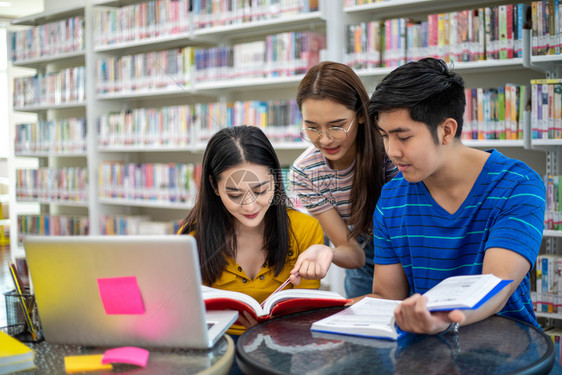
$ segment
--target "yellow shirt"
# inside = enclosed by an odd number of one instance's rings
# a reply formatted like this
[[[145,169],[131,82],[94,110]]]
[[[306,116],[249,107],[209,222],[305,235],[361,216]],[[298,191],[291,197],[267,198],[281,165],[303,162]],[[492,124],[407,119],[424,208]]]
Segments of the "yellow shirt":
[[[318,221],[313,217],[295,210],[289,209],[288,212],[292,234],[290,240],[290,246],[286,262],[282,271],[275,277],[273,268],[263,267],[258,273],[254,279],[250,279],[236,262],[234,258],[227,258],[228,264],[220,277],[210,286],[217,289],[230,290],[244,293],[252,297],[261,303],[266,298],[285,281],[289,278],[290,272],[293,268],[299,255],[312,245],[324,243],[324,237],[322,229]],[[320,285],[320,280],[308,280],[302,279],[297,288],[317,289]],[[243,326],[234,324],[227,333],[235,335],[239,335],[245,331]],[[293,284],[289,283],[285,289],[294,288]]]

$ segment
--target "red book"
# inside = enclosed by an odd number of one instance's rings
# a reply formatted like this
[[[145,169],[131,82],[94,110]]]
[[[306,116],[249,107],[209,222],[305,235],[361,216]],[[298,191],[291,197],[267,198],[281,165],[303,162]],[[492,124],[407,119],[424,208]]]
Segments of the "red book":
[[[207,310],[236,310],[240,312],[247,311],[259,321],[264,321],[274,317],[305,311],[331,307],[343,306],[351,300],[345,298],[335,292],[313,289],[298,289],[300,288],[282,290],[269,297],[262,308],[259,302],[250,296],[243,293],[206,287],[204,285],[203,290],[203,296]]]

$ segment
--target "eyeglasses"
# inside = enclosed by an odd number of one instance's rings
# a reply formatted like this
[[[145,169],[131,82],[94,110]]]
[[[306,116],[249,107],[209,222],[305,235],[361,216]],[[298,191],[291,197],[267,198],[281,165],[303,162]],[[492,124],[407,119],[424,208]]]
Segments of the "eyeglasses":
[[[351,129],[353,125],[355,118],[353,118],[347,130],[340,126],[334,127],[330,127],[328,130],[320,131],[314,128],[307,127],[303,124],[301,131],[301,137],[307,141],[314,143],[319,141],[324,133],[331,140],[344,141],[347,137],[348,133]]]

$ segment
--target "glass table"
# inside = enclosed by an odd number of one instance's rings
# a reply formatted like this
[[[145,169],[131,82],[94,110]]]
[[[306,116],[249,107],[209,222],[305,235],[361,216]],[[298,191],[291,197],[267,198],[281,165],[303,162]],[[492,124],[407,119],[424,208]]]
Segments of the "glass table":
[[[235,348],[232,338],[225,334],[211,350],[164,349],[160,348],[156,349],[147,348],[150,353],[146,368],[124,364],[114,364],[114,370],[102,372],[109,374],[114,373],[139,375],[144,374],[158,375],[163,374],[199,374],[203,375],[220,374],[227,374],[231,367],[234,356]],[[107,348],[99,348],[70,345],[51,344],[45,341],[38,343],[25,343],[35,351],[35,369],[17,373],[21,374],[66,374],[64,364],[64,357],[75,355],[102,354]],[[94,374],[100,372],[87,372]]]
[[[408,334],[397,341],[313,332],[309,329],[313,322],[341,310],[341,308],[319,310],[280,317],[255,326],[245,332],[238,340],[236,346],[237,361],[242,371],[248,374],[337,374],[345,373],[380,374],[500,374],[514,373],[529,374],[548,373],[553,366],[555,357],[552,340],[543,332],[525,323],[497,316],[493,316],[481,322],[460,328],[459,335],[446,334],[438,336]]]

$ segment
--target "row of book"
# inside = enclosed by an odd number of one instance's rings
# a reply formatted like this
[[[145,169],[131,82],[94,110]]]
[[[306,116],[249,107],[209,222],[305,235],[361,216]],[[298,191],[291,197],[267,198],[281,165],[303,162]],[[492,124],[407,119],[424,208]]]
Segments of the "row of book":
[[[90,231],[89,218],[86,216],[62,215],[53,215],[43,214],[41,215],[18,215],[17,220],[18,232],[20,235],[17,239],[21,241],[26,235],[56,235],[60,236],[81,235],[88,235]]]
[[[245,78],[254,78],[288,76],[303,74],[312,66],[319,62],[320,50],[326,49],[326,34],[308,31],[298,32],[299,31],[267,35],[265,40],[261,40],[229,46],[195,50],[195,78],[197,82],[227,80]]]
[[[98,124],[98,141],[100,146],[105,147],[150,146],[184,147],[192,144],[193,122],[194,118],[193,107],[186,105],[179,106],[168,106],[156,108],[140,108],[117,112],[112,112],[100,117]]]
[[[166,221],[152,221],[150,217],[146,215],[100,215],[100,234],[105,235],[165,235],[176,234],[180,229],[182,220]]]
[[[85,118],[70,118],[66,119],[61,119],[41,120],[37,123],[24,123],[16,124],[15,131],[15,154],[36,153],[77,153],[86,151],[87,138],[86,140],[87,130]]]
[[[192,83],[192,77],[198,82],[252,78],[302,75],[312,66],[319,62],[320,50],[326,47],[326,39],[324,34],[309,32],[290,32],[266,36],[265,40],[239,44],[233,46],[198,49],[188,47],[162,51],[115,57],[99,58],[96,63],[96,93],[134,92],[157,88],[161,89],[183,87]]]
[[[533,1],[531,4],[532,9],[531,13],[532,21],[529,23],[532,24],[532,55],[554,55],[560,54],[562,42],[562,23],[560,18],[562,17],[561,8],[562,4],[559,3],[559,0],[544,0],[542,1]]]
[[[554,230],[562,230],[562,176],[556,175],[548,175],[544,177],[546,192],[545,221],[545,229]]]
[[[88,172],[87,168],[79,167],[63,167],[59,168],[43,167],[36,169],[16,169],[16,197],[21,200],[31,200],[36,199],[54,201],[66,201],[87,202],[88,196]]]
[[[300,14],[312,12],[318,10],[318,0],[262,0],[258,1],[224,0],[219,1],[207,0],[193,0],[193,9],[195,29],[199,29],[234,24],[291,17]]]
[[[141,108],[109,113],[99,118],[98,128],[99,132],[98,137],[99,145],[103,147],[150,146],[169,147],[204,146],[210,137],[221,128],[242,125],[251,125],[260,127],[266,134],[272,143],[303,142],[300,136],[301,116],[295,100],[272,100],[270,101],[238,101],[225,103],[221,102],[195,105],[169,106],[154,108]]]
[[[82,66],[65,69],[58,72],[53,72],[27,77],[14,78],[14,84],[13,103],[14,107],[59,105],[63,104],[82,103],[85,101],[85,80],[85,68]]]
[[[555,255],[540,254],[536,260],[534,270],[531,274],[533,283],[531,287],[535,286],[531,297],[533,302],[533,306],[536,312],[557,313],[562,307],[562,282],[558,282],[562,275],[562,257]]]
[[[96,63],[96,93],[121,93],[145,91],[153,89],[181,88],[192,83],[193,47],[185,47],[176,49],[115,57],[106,57],[98,59]]]
[[[562,347],[561,343],[562,333],[562,329],[554,327],[543,327],[544,331],[551,339],[554,345],[555,361],[558,365],[562,365]]]
[[[531,80],[531,119],[532,139],[562,139],[562,80],[556,79]]]
[[[525,85],[508,84],[495,88],[485,88],[465,89],[466,102],[462,139],[481,140],[493,139],[500,140],[512,140],[523,139],[524,124],[524,113],[529,99],[527,95],[528,91]]]
[[[144,163],[140,164],[109,161],[100,162],[98,175],[99,193],[99,198],[109,198],[167,203],[193,203],[197,193],[198,182],[200,178],[200,165],[173,163]]]
[[[54,215],[42,214],[40,215],[18,215],[17,220],[20,236],[20,240],[27,235],[58,235],[62,236],[73,235],[89,235],[89,220],[87,216]],[[143,215],[101,215],[99,219],[100,225],[100,234],[105,235],[152,235],[175,234],[179,231],[183,219],[168,221],[152,221],[149,216]]]
[[[211,136],[222,128],[240,125],[250,125],[260,127],[272,143],[297,143],[304,142],[300,136],[302,118],[295,100],[275,100],[271,101],[240,101],[225,103],[199,104],[196,116],[196,127],[194,138],[199,147],[203,147]]]
[[[197,196],[201,179],[201,164],[151,163],[140,164],[106,161],[100,164],[98,177],[100,198],[120,199],[143,202],[162,203],[185,203],[189,206],[193,205]],[[122,217],[111,215],[102,217],[100,223],[103,231],[118,234],[160,234],[160,230],[155,229],[151,232],[144,224],[138,224],[138,222],[149,220],[145,217],[134,217],[126,216]],[[287,205],[299,210],[304,210],[302,204],[292,192],[288,176],[290,172],[290,168],[281,168],[281,175],[288,198]],[[175,234],[179,228],[180,222],[176,221],[173,225],[168,222],[164,224],[157,224],[161,227],[172,228]],[[108,226],[114,229],[107,229]]]
[[[184,33],[189,31],[191,22],[190,11],[192,0],[154,0],[125,6],[120,8],[102,9],[95,13],[94,20],[94,43],[96,47],[100,47],[117,43],[122,43]]]
[[[371,21],[347,26],[346,52],[343,61],[354,68],[362,69],[380,67],[393,67],[428,56],[442,59],[446,61],[470,61],[508,59],[522,56],[523,27],[527,22],[527,12],[529,5],[520,3],[443,13],[429,14],[426,20],[416,21],[406,18],[389,19],[382,21]]]
[[[287,18],[300,14],[318,11],[318,0],[267,0],[257,1],[223,0],[219,1],[203,0],[155,0],[113,9],[102,9],[95,14],[94,25],[94,40],[95,46],[99,47],[113,44],[175,35],[205,28],[276,19]]]
[[[18,63],[30,60],[60,55],[74,52],[83,51],[85,47],[84,28],[84,17],[78,16],[54,22],[52,22],[22,30],[11,32],[9,39],[11,42],[11,62]]]

